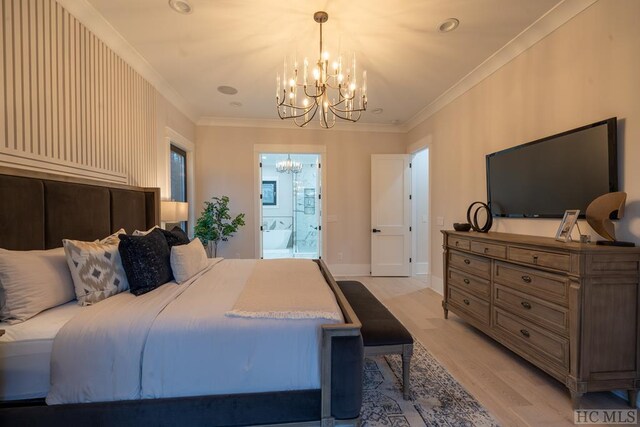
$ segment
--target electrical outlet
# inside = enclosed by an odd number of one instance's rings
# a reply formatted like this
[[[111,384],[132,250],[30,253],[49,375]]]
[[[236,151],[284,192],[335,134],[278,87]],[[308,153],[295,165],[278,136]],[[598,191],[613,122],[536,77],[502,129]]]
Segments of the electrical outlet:
[[[436,225],[439,226],[444,226],[444,217],[437,217],[436,220]]]

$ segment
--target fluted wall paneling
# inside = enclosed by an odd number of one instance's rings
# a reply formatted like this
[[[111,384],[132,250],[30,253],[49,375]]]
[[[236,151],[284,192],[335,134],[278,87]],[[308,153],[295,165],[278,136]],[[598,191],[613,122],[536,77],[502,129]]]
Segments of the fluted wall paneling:
[[[54,0],[0,0],[0,37],[0,164],[143,186],[157,186],[156,89]]]

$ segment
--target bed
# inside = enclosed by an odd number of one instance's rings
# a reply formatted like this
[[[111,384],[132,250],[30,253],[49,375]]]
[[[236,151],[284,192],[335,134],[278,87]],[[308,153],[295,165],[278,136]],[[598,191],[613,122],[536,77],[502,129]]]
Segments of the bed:
[[[262,271],[258,260],[209,260],[210,266],[197,278],[184,286],[170,283],[138,298],[125,291],[86,309],[72,302],[45,311],[20,324],[0,326],[5,332],[0,341],[0,425],[63,425],[89,423],[104,425],[240,425],[296,423],[353,425],[358,423],[362,394],[362,344],[359,321],[321,259],[313,264],[336,305],[337,317],[299,319],[286,326],[286,319],[234,316],[229,314],[252,281],[251,271]],[[148,229],[159,222],[159,190],[117,185],[0,167],[0,199],[14,201],[0,206],[0,224],[17,224],[21,227],[0,227],[0,247],[13,250],[51,249],[60,246],[62,238],[85,240],[98,239],[123,227],[128,230]],[[133,394],[121,391],[135,389],[133,385],[81,394],[76,398],[56,398],[57,391],[71,387],[95,373],[87,368],[76,372],[50,361],[71,359],[73,355],[86,352],[100,374],[101,353],[107,346],[94,336],[80,347],[72,348],[78,337],[65,338],[74,323],[80,325],[101,312],[105,319],[114,317],[108,310],[120,310],[133,301],[139,307],[146,295],[150,305],[159,304],[148,330],[139,334],[148,364],[141,364],[139,387]],[[85,390],[109,382],[99,375],[75,390]],[[126,333],[126,327],[115,334],[111,325],[96,333],[99,337]],[[126,365],[136,366],[135,359],[109,375],[127,378]]]

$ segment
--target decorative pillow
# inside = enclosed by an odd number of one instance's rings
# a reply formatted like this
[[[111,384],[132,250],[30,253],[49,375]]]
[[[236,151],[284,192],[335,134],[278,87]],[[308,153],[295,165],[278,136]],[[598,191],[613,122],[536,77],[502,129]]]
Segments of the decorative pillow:
[[[127,233],[123,228],[99,242],[87,242],[64,239],[63,243],[69,269],[73,278],[76,296],[80,305],[91,305],[123,291],[127,290],[129,286],[118,249],[119,242],[118,235]]]
[[[170,263],[170,250],[166,240],[162,232],[159,230],[154,230],[143,236],[134,236],[120,235],[119,251],[121,256],[124,269],[128,279],[131,293],[137,296],[150,291],[172,280],[173,276]]]
[[[137,237],[140,236],[144,236],[148,234],[152,231],[160,228],[158,225],[156,225],[150,229],[145,231],[135,230],[132,234],[132,235]]]
[[[0,249],[0,319],[11,324],[24,321],[34,316],[40,312],[68,302],[75,298],[72,279],[66,263],[63,247],[50,250],[16,251]]]
[[[171,231],[163,230],[165,229],[160,229],[164,236],[167,241],[170,249],[175,246],[188,244],[190,241],[186,233],[179,227],[175,226]]]
[[[175,246],[171,248],[171,254],[170,258],[171,266],[176,282],[180,284],[191,278],[209,265],[206,252],[200,240],[196,237],[189,244]]]

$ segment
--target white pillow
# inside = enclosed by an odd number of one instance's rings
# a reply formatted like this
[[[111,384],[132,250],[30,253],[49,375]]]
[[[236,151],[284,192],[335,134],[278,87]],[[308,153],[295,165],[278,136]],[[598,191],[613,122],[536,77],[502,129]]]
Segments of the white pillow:
[[[80,305],[91,305],[123,291],[128,290],[129,286],[118,249],[120,234],[127,234],[123,228],[98,242],[87,242],[64,239],[63,243],[69,270],[71,271],[76,296]]]
[[[50,250],[16,251],[0,249],[0,319],[11,324],[22,322],[43,311],[71,301],[75,298],[72,279],[67,265],[63,248],[58,248]]]
[[[145,231],[136,230],[131,234],[134,236],[144,236],[148,234],[152,231],[157,228],[161,228],[157,225],[156,225],[150,229]]]
[[[196,237],[189,244],[173,246],[171,250],[170,262],[174,277],[176,282],[180,284],[186,281],[204,269],[208,265],[206,252],[203,245],[200,240]]]

